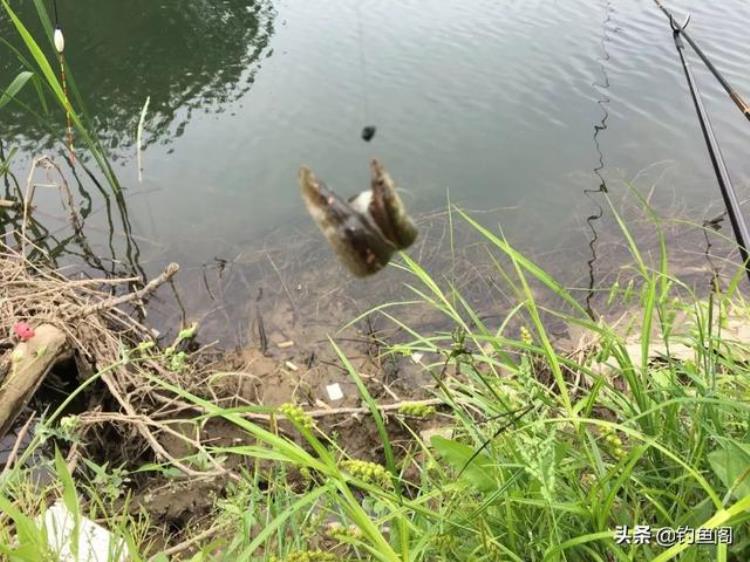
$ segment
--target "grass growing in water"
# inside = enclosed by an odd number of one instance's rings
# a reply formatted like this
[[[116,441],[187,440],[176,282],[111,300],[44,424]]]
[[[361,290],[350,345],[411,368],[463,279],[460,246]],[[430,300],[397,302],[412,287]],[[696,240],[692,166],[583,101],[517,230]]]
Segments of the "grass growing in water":
[[[519,253],[505,240],[459,211],[493,248],[490,258],[518,302],[499,323],[490,326],[451,283],[436,279],[406,255],[401,266],[414,277],[410,287],[419,300],[441,313],[455,329],[423,335],[399,319],[396,305],[377,309],[410,334],[410,340],[393,346],[388,353],[418,356],[435,381],[434,392],[451,418],[442,432],[426,442],[414,431],[411,450],[397,454],[384,414],[345,355],[338,354],[371,412],[383,449],[383,465],[349,457],[334,437],[320,433],[314,419],[298,406],[223,408],[149,374],[153,383],[202,409],[196,425],[219,417],[247,433],[247,444],[205,448],[215,462],[241,457],[255,466],[234,482],[215,506],[214,532],[201,542],[193,560],[376,560],[393,562],[444,560],[582,561],[641,560],[737,561],[750,559],[750,368],[750,347],[733,332],[734,318],[750,321],[750,311],[736,290],[743,272],[739,270],[726,291],[702,299],[669,273],[667,247],[662,235],[655,267],[647,262],[624,223],[615,212],[634,261],[638,281],[627,288],[612,287],[609,301],[631,298],[631,321],[638,338],[602,321],[592,321],[575,298],[539,266]],[[27,492],[25,470],[15,467],[0,480],[0,502],[3,508],[0,551],[18,560],[40,560],[44,542],[28,518],[38,509]],[[619,526],[734,528],[734,545],[702,546],[616,543],[614,529]],[[135,551],[145,555],[143,524],[112,510],[101,490],[79,481],[77,489]],[[552,318],[586,332],[593,344],[575,355],[558,351],[546,327]],[[72,481],[59,460],[55,466],[61,496],[73,503]],[[268,413],[274,416],[269,427],[248,420],[247,413]],[[279,418],[290,420],[299,440],[277,430]],[[555,309],[536,297],[541,287],[555,297]],[[305,480],[302,491],[291,483],[290,473],[297,470]],[[52,416],[47,427],[59,434],[60,425]],[[152,559],[166,561],[169,549]],[[136,367],[140,358],[135,354],[127,360]],[[169,471],[169,466],[151,466],[151,470]],[[408,429],[405,418],[390,412]]]
[[[34,109],[14,99],[23,87],[30,82],[35,88],[41,107],[46,115],[48,109],[46,95],[50,95],[52,99],[67,114],[105,177],[114,194],[121,193],[121,187],[108,159],[106,152],[94,135],[90,131],[91,127],[87,125],[90,121],[87,117],[82,99],[76,87],[75,81],[70,70],[64,62],[67,82],[81,110],[80,114],[73,106],[58,77],[55,64],[50,63],[43,49],[11,7],[8,0],[0,0],[0,4],[9,18],[31,57],[30,61],[5,39],[0,38],[0,43],[13,53],[26,69],[19,74],[4,91],[0,91],[0,108],[12,101],[19,103],[28,111],[45,122],[45,117],[38,114]],[[34,0],[34,4],[50,44],[53,49],[53,25],[42,0]]]

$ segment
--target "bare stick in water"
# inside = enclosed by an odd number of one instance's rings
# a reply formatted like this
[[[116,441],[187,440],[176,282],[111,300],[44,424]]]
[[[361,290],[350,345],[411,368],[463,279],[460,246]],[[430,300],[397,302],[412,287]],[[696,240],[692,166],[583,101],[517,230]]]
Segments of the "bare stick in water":
[[[144,124],[150,101],[150,96],[148,96],[141,111],[137,131],[137,155],[138,177],[139,183],[142,183],[143,179],[142,144],[142,140]]]

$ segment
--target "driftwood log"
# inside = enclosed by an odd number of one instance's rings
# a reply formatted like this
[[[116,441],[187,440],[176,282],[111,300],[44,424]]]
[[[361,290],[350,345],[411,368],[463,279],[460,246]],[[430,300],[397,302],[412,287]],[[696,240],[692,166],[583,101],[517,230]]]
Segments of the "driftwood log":
[[[9,431],[16,418],[33,395],[51,369],[60,361],[71,356],[72,349],[66,345],[66,335],[58,328],[49,324],[42,324],[35,329],[35,334],[29,341],[18,343],[11,355],[11,363],[5,377],[0,383],[0,440]]]

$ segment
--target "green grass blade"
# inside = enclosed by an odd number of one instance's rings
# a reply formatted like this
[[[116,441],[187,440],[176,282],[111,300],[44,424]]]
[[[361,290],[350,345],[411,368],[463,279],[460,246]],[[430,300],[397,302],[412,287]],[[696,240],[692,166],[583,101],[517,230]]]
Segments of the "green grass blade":
[[[22,89],[25,85],[34,75],[31,71],[21,71],[14,79],[4,91],[0,95],[0,109],[9,103]]]

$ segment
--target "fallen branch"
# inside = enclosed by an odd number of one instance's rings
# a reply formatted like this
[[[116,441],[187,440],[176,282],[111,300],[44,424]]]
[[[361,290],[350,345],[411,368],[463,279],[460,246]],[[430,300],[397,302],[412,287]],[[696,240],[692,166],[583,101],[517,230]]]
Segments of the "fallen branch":
[[[325,417],[331,415],[337,415],[348,414],[352,415],[367,414],[371,413],[369,407],[341,407],[343,408],[319,409],[306,412],[309,417],[316,418]],[[424,406],[434,406],[444,404],[446,400],[438,399],[426,399],[424,400],[406,400],[394,403],[382,405],[377,405],[378,410],[382,412],[387,412],[397,410],[407,405]]]
[[[29,341],[18,344],[13,352],[10,370],[0,386],[0,439],[5,435],[22,409],[40,385],[51,368],[72,351],[66,346],[66,335],[58,328],[49,324],[42,324],[36,328],[36,334]]]
[[[161,285],[169,281],[179,270],[179,265],[175,263],[170,263],[164,271],[157,277],[152,280],[145,286],[139,290],[116,297],[111,298],[83,308],[78,314],[78,316],[85,316],[113,308],[126,303],[134,301],[139,301],[154,291]]]
[[[157,556],[150,558],[149,562],[157,560],[158,556],[172,556],[186,550],[195,544],[203,541],[229,526],[230,522],[228,521],[225,521],[216,523],[208,529],[196,535],[187,540],[166,549]]]

